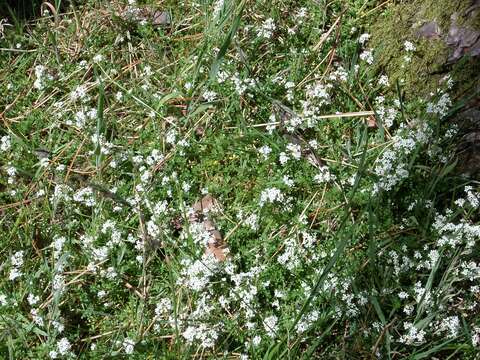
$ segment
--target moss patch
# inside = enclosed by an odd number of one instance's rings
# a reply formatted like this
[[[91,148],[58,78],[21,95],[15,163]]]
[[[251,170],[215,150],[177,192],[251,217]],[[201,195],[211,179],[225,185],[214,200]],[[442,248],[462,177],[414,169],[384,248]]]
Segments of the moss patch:
[[[450,69],[444,68],[450,50],[446,45],[444,40],[450,28],[452,14],[464,14],[471,4],[470,0],[457,1],[445,0],[415,0],[409,2],[393,5],[387,8],[376,24],[371,29],[371,45],[374,47],[377,61],[375,71],[379,73],[386,73],[394,84],[398,80],[407,92],[407,96],[412,97],[424,96],[435,91],[442,78],[448,73],[460,75],[460,78],[453,79],[463,84],[462,74],[472,73],[470,68],[473,62],[463,61],[456,64]],[[441,39],[428,39],[419,37],[417,33],[420,26],[431,21],[435,21],[441,29]],[[457,23],[463,26],[478,27],[477,16],[468,19],[460,16]],[[409,53],[405,52],[404,43],[407,39],[415,44],[417,50]],[[411,57],[410,61],[406,60],[406,56]]]

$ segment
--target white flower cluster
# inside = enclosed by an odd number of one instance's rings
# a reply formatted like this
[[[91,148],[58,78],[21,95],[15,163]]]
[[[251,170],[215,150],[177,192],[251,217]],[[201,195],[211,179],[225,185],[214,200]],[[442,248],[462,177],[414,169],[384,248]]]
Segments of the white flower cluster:
[[[268,336],[272,338],[276,337],[278,329],[278,319],[275,315],[271,315],[271,316],[265,318],[263,321],[264,328]]]
[[[374,60],[373,54],[372,50],[368,49],[369,50],[365,50],[361,53],[360,54],[360,59],[364,61],[368,64],[370,65],[373,64]]]
[[[104,135],[102,134],[97,134],[95,133],[91,135],[91,140],[94,146],[99,148],[100,149],[100,153],[104,155],[109,155],[113,149],[114,145],[106,140]]]
[[[308,250],[312,249],[313,246],[316,241],[315,237],[310,234],[306,232],[301,233],[303,240],[300,244],[296,237],[292,237],[285,240],[284,245],[284,250],[282,254],[277,258],[278,263],[285,266],[289,271],[295,270],[299,265],[307,263],[311,263],[312,261],[317,260],[317,256],[314,254],[308,254]]]
[[[267,18],[263,23],[257,30],[257,36],[261,38],[269,39],[271,38],[276,27],[274,20],[271,18]]]
[[[258,221],[259,219],[257,214],[253,213],[247,216],[244,215],[243,211],[240,210],[238,214],[237,213],[237,218],[241,223],[243,225],[249,228],[253,231],[257,231],[259,227]]]
[[[406,164],[405,160],[413,151],[417,146],[426,144],[429,140],[433,131],[425,122],[417,122],[414,129],[407,128],[402,124],[393,139],[393,150],[386,150],[377,161],[375,169],[375,174],[380,177],[378,181],[374,186],[373,193],[377,193],[382,190],[387,191],[391,190],[397,184],[409,176],[409,172],[406,168]]]
[[[416,49],[415,45],[411,42],[409,41],[405,41],[404,43],[404,47],[407,52],[411,52],[416,50]]]
[[[160,300],[155,309],[155,314],[157,318],[160,318],[166,315],[167,314],[169,314],[172,309],[172,302],[169,300],[171,299],[164,298]]]
[[[47,68],[45,66],[41,65],[37,65],[35,68],[35,76],[36,78],[33,87],[38,90],[43,90],[45,86],[45,81],[47,80],[51,80],[53,77],[47,73],[46,72]]]
[[[450,339],[455,338],[458,334],[461,328],[460,320],[458,316],[449,316],[445,318],[437,322],[437,323],[432,327],[436,329],[435,333],[440,334],[445,334],[446,338]]]
[[[103,234],[108,234],[110,231],[110,238],[107,242],[106,245],[111,248],[116,245],[119,245],[121,242],[122,235],[120,230],[119,230],[115,221],[113,220],[106,220],[102,225],[100,232]]]
[[[269,146],[265,145],[258,149],[258,152],[263,156],[264,160],[266,160],[271,152],[272,152],[272,150]]]
[[[381,120],[383,124],[387,129],[391,128],[395,120],[399,113],[397,104],[393,107],[387,107],[385,104],[385,98],[382,96],[378,96],[375,100],[375,110],[378,116]],[[387,80],[386,79],[388,85],[388,78]]]
[[[11,146],[11,140],[9,135],[5,135],[0,138],[0,151],[4,152],[10,150]]]
[[[369,35],[371,34],[365,33],[363,34],[361,34],[358,40],[358,41],[361,45],[365,45],[369,40],[371,36]]]
[[[326,166],[319,166],[318,168],[319,172],[314,177],[314,181],[319,184],[326,183],[327,183],[336,179],[335,175],[331,173],[328,167]]]
[[[0,306],[6,306],[8,303],[6,295],[0,293]]]
[[[63,201],[67,202],[71,200],[72,198],[71,194],[72,192],[71,188],[67,185],[62,184],[59,184],[55,185],[54,191],[49,200],[54,205],[58,204],[59,202]]]
[[[288,101],[292,102],[294,98],[294,94],[293,91],[295,87],[295,83],[291,81],[287,81],[284,85],[284,86],[286,90],[286,97]]]
[[[301,157],[301,146],[297,144],[292,143],[288,143],[290,144],[287,144],[286,149],[288,152],[281,152],[279,155],[279,162],[283,165],[288,162],[289,159],[299,160]]]
[[[57,343],[56,350],[53,350],[49,352],[49,356],[53,359],[57,359],[59,355],[62,356],[66,356],[70,353],[71,345],[68,339],[66,338],[61,338]]]
[[[442,247],[447,246],[453,249],[457,248],[460,245],[465,245],[466,249],[472,249],[480,238],[480,225],[470,224],[466,222],[454,223],[448,221],[446,216],[437,214],[433,227],[433,228],[437,233],[439,237],[437,241],[437,246]]]
[[[18,251],[13,255],[10,257],[12,267],[9,276],[9,280],[14,280],[19,277],[22,276],[21,268],[23,265],[24,261],[23,256],[24,256],[24,252],[22,251]]]
[[[224,9],[224,0],[218,0],[214,3],[213,8],[213,15],[214,17],[218,17],[223,9]]]
[[[84,85],[79,85],[75,87],[70,94],[70,97],[71,101],[77,101],[79,100],[84,101],[88,100],[88,96],[87,98],[88,92],[87,87]]]
[[[330,83],[324,83],[319,82],[308,85],[306,89],[305,96],[306,100],[300,101],[302,107],[301,116],[302,120],[307,128],[310,128],[315,126],[319,120],[318,116],[322,115],[321,108],[326,105],[330,104],[331,98],[329,92],[334,86]]]
[[[429,103],[428,102],[426,111],[429,113],[435,114],[441,117],[444,117],[448,112],[452,104],[451,98],[450,97],[448,93],[444,93],[436,103]]]
[[[73,201],[86,205],[84,206],[93,207],[96,203],[94,192],[92,188],[90,187],[86,187],[76,191],[73,195]]]
[[[472,340],[472,345],[475,347],[480,347],[480,327],[474,327],[473,331],[472,332],[472,337],[471,342]]]
[[[302,23],[304,19],[308,16],[308,12],[307,8],[303,7],[300,7],[296,12],[294,16],[296,21],[300,23]]]
[[[177,282],[179,285],[183,285],[194,291],[201,291],[209,285],[211,277],[215,274],[218,267],[219,266],[218,261],[212,254],[205,254],[198,260],[184,259],[181,261],[182,269],[180,276]]]
[[[389,85],[389,79],[387,75],[381,75],[378,81],[378,84],[382,86],[388,87]]]
[[[219,337],[218,330],[214,328],[210,328],[205,324],[201,324],[197,326],[188,326],[182,334],[182,336],[186,339],[187,343],[191,344],[195,341],[199,341],[202,348],[210,348],[214,346],[216,341]]]
[[[261,207],[268,203],[275,203],[273,202],[282,203],[285,199],[285,197],[283,193],[279,189],[275,188],[268,188],[264,190],[263,190],[260,196],[260,200],[259,203]]]
[[[414,324],[409,322],[405,322],[404,324],[404,328],[407,332],[407,333],[401,336],[398,341],[405,344],[410,345],[420,345],[420,344],[424,343],[426,334],[425,330],[421,329],[418,329]]]
[[[252,88],[257,84],[258,80],[249,78],[242,79],[238,73],[235,73],[231,78],[231,79],[234,83],[235,89],[238,95],[243,95],[247,90]]]
[[[202,96],[208,102],[213,102],[217,97],[217,93],[213,91],[208,90],[204,92]]]
[[[66,238],[62,236],[56,236],[52,244],[54,250],[53,251],[54,258],[57,259],[59,258],[62,252],[64,244],[65,244],[66,240]]]
[[[335,82],[346,82],[348,79],[348,73],[343,66],[339,65],[338,64],[335,70],[336,71],[331,72],[328,78],[330,81]]]
[[[303,318],[297,323],[295,329],[297,333],[297,334],[301,334],[308,330],[318,319],[319,317],[319,312],[316,310],[314,310],[301,317]]]
[[[95,108],[91,108],[88,110],[80,110],[75,113],[73,122],[71,119],[65,120],[65,124],[69,126],[73,126],[74,125],[81,129],[84,128],[87,123],[88,120],[93,120],[97,118],[97,111]]]
[[[122,346],[126,354],[132,354],[134,351],[135,342],[131,339],[127,338],[125,338],[122,344]]]

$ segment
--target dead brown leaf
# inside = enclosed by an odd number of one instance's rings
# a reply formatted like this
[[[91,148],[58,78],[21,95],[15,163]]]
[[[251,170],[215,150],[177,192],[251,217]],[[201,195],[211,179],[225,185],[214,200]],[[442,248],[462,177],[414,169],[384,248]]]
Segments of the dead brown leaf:
[[[210,233],[211,237],[209,242],[205,250],[205,254],[212,254],[219,261],[223,261],[226,259],[228,252],[228,248],[223,239],[222,235],[209,216],[210,212],[220,209],[220,204],[212,195],[208,194],[198,201],[192,206],[194,213],[189,218],[190,223],[201,223],[206,231]]]
[[[171,25],[171,17],[169,12],[165,11],[156,11],[153,13],[152,24],[154,26],[167,26]]]
[[[198,201],[193,205],[193,209],[198,212],[207,212],[213,210],[218,207],[218,202],[212,195],[208,194]]]
[[[374,116],[369,116],[367,119],[367,127],[370,128],[377,128],[377,124],[376,120]]]
[[[118,16],[127,21],[138,22],[146,22],[150,24],[155,27],[166,27],[170,26],[172,22],[170,13],[166,11],[157,10],[151,7],[136,7],[128,6],[119,10]]]

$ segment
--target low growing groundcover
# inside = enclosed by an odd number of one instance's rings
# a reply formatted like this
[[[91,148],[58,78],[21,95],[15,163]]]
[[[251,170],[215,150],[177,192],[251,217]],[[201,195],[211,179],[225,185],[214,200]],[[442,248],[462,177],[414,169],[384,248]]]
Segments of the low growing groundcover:
[[[480,268],[479,181],[460,172],[456,147],[465,130],[451,119],[479,89],[467,89],[450,73],[435,74],[436,89],[428,94],[413,93],[410,65],[423,60],[418,37],[398,31],[395,79],[375,60],[383,57],[374,31],[396,3],[371,0],[295,1],[285,0],[85,1],[66,4],[53,0],[42,5],[39,17],[26,21],[10,11],[0,23],[0,357],[7,359],[187,359],[475,359],[480,350]]]

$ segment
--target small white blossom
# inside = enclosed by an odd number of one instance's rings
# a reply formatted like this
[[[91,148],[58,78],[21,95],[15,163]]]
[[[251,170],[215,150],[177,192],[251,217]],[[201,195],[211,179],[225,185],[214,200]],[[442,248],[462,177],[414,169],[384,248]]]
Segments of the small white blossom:
[[[274,315],[273,315],[264,319],[263,323],[264,327],[265,330],[268,336],[273,338],[274,337],[276,336],[276,333],[278,329],[278,324],[277,326],[278,318]]]
[[[276,27],[274,20],[271,18],[267,18],[263,23],[259,29],[257,29],[257,36],[262,38],[269,39],[271,38]]]
[[[404,47],[407,52],[413,51],[417,50],[416,49],[415,45],[411,42],[409,41],[405,41],[404,43]]]
[[[363,45],[370,39],[370,34],[366,33],[365,33],[361,35],[360,36],[358,40],[359,43]]]

